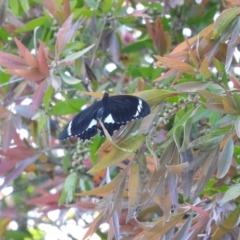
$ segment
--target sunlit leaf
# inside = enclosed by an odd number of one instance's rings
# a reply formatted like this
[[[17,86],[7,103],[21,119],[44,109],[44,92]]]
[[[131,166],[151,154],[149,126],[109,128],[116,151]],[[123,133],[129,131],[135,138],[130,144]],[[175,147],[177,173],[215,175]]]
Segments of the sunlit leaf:
[[[236,17],[240,12],[240,8],[238,7],[239,8],[235,7],[237,8],[231,8],[226,10],[218,16],[218,17],[215,22],[214,27],[213,33],[212,35],[212,39],[216,39],[217,38],[225,31],[226,31],[226,28],[229,27],[230,24]]]
[[[75,198],[76,186],[78,177],[76,172],[71,173],[67,178],[66,178],[64,186],[64,190],[66,194],[65,202],[67,203],[71,203]]]
[[[134,150],[136,150],[142,143],[145,137],[145,134],[141,134],[130,138],[119,144],[118,143],[119,148],[114,148],[108,154],[104,156],[98,164],[91,169],[90,168],[89,173],[92,173],[108,167],[115,164],[128,158],[135,153],[133,153],[133,149]],[[132,151],[122,151],[119,149],[120,148],[125,149],[131,149]]]
[[[224,195],[222,199],[220,205],[221,203],[221,207],[222,206],[229,201],[233,200],[240,196],[240,184],[238,184],[240,183],[236,184],[227,190]]]
[[[220,239],[227,233],[231,230],[235,228],[237,225],[239,221],[240,209],[240,207],[238,207],[232,211],[228,216],[227,218],[222,221],[222,223],[218,222],[218,226],[215,232],[214,232],[212,236],[212,240],[216,240]]]
[[[208,63],[208,59],[209,58],[205,57],[202,62],[199,69],[200,73],[204,76],[203,77],[207,78],[211,77],[212,74],[211,73],[209,69]]]
[[[174,85],[174,88],[181,92],[196,92],[198,90],[203,90],[207,88],[211,83],[212,82],[185,82],[187,83],[183,83],[176,85]]]
[[[156,66],[160,66],[163,65],[168,68],[178,70],[181,72],[191,74],[196,74],[196,70],[189,64],[181,61],[178,61],[174,59],[165,57],[155,56],[155,57],[157,60],[154,65]]]
[[[73,61],[82,56],[92,48],[93,48],[94,44],[91,45],[86,48],[82,50],[69,55],[65,58],[58,63],[65,63],[71,61]]]
[[[113,191],[121,181],[124,176],[125,178],[126,172],[127,171],[123,170],[109,183],[103,186],[96,188],[95,189],[76,194],[77,196],[81,196],[96,195],[103,196]]]
[[[68,75],[61,71],[59,71],[61,77],[64,82],[70,85],[72,85],[77,84],[81,82],[81,80]]]

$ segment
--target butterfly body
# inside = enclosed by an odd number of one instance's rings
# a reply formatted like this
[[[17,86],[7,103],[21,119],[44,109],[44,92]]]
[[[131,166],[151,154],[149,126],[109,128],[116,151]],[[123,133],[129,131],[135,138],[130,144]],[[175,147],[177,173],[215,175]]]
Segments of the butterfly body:
[[[118,129],[123,125],[132,120],[145,117],[150,113],[150,108],[148,104],[142,99],[134,96],[127,95],[109,96],[108,93],[104,93],[102,100],[96,102],[89,107],[82,111],[73,118],[61,133],[59,137],[60,140],[64,140],[70,137],[75,136],[84,141],[89,139],[96,135],[99,129],[101,135],[104,136],[105,135],[99,121],[100,120],[110,135],[113,135],[113,132]]]

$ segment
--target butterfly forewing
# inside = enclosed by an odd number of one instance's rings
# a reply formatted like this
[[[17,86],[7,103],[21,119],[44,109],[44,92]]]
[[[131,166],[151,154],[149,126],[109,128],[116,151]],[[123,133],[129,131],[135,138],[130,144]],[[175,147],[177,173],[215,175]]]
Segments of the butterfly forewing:
[[[74,117],[72,121],[68,124],[60,135],[58,139],[62,140],[66,139],[72,136],[76,136],[80,139],[87,140],[91,138],[96,135],[98,130],[100,130],[100,133],[103,137],[104,133],[100,125],[99,120],[101,120],[109,134],[109,135],[113,135],[114,131],[118,130],[123,125],[132,120],[142,118],[146,116],[150,113],[150,108],[148,104],[142,99],[134,96],[124,95],[109,97],[108,93],[105,93],[103,99],[95,103]]]
[[[123,125],[132,120],[145,117],[146,116],[150,113],[150,108],[148,104],[143,100],[137,97],[126,95],[119,95],[121,96],[117,96],[109,97],[109,99],[106,108],[104,104],[102,105],[108,110],[104,111],[104,112],[102,119],[103,123],[112,123],[121,124]]]

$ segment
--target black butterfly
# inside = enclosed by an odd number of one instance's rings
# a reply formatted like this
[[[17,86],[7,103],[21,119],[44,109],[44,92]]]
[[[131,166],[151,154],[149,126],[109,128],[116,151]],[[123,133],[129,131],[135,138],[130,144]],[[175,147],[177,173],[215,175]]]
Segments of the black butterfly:
[[[97,134],[98,130],[100,130],[101,137],[105,135],[103,130],[99,122],[99,118],[110,135],[113,135],[114,131],[119,129],[122,125],[126,125],[126,123],[134,119],[142,118],[146,116],[150,113],[150,108],[148,104],[142,99],[137,97],[128,95],[124,95],[114,96],[110,97],[108,93],[105,92],[103,97],[101,101],[96,102],[89,107],[82,111],[73,118],[61,133],[58,140],[64,140],[70,137],[75,136],[84,141],[88,140]]]

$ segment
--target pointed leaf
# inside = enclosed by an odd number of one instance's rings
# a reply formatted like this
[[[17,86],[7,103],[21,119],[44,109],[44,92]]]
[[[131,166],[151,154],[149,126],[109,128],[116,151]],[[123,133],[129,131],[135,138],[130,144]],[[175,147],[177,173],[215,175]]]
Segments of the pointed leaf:
[[[3,136],[2,134],[2,148],[5,153],[9,148],[14,135],[16,130],[13,123],[12,119],[11,115],[10,114],[8,119],[7,117],[3,122],[2,131]]]
[[[198,90],[199,93],[204,97],[211,103],[217,103],[222,104],[225,99],[226,101],[226,97],[223,97],[217,94],[209,92],[209,91],[202,90]]]
[[[190,64],[180,61],[170,58],[157,56],[153,56],[159,61],[155,62],[154,66],[164,65],[166,67],[172,69],[179,70],[181,72],[195,75],[196,73],[196,71]]]
[[[217,39],[225,30],[226,32],[226,28],[229,27],[230,23],[240,14],[240,8],[238,7],[234,8],[231,8],[224,11],[219,16],[216,20],[214,25],[214,29],[212,35],[212,39]]]
[[[82,56],[91,49],[94,45],[94,44],[90,46],[89,46],[86,48],[82,50],[75,53],[69,55],[65,58],[58,63],[65,63],[71,61],[73,61]]]
[[[224,195],[220,203],[220,206],[222,206],[226,203],[239,197],[240,195],[240,183],[239,183],[237,184],[236,184],[227,190]]]
[[[127,151],[122,151],[118,148],[113,148],[109,153],[104,156],[98,164],[91,169],[90,168],[89,173],[93,173],[99,171],[108,167],[124,160],[128,158],[135,153]],[[130,138],[123,142],[118,145],[119,147],[123,149],[127,149],[132,148],[130,149],[135,150],[141,145],[145,138],[145,134],[141,134]]]
[[[101,187],[91,190],[75,194],[78,196],[84,196],[93,195],[104,196],[109,193],[116,189],[116,188],[119,183],[126,175],[126,170],[124,170],[118,174],[111,182]]]
[[[40,45],[38,49],[37,59],[38,65],[38,69],[40,74],[45,78],[49,76],[49,69],[46,56],[45,57],[46,46],[41,42],[40,41]]]
[[[218,227],[214,233],[213,234],[211,239],[214,240],[218,240],[222,238],[226,233],[228,233],[236,227],[238,227],[237,226],[239,222],[240,211],[240,207],[238,207],[232,211],[229,215],[221,224],[218,221]]]
[[[14,75],[16,75],[22,77],[27,80],[38,82],[44,79],[44,77],[39,71],[37,68],[32,68],[28,69],[5,69],[4,72]]]
[[[12,69],[27,69],[25,68],[29,67],[26,61],[23,59],[19,57],[12,54],[1,52],[0,53],[0,66],[6,67]]]
[[[37,66],[37,59],[34,57],[32,55],[28,49],[16,38],[14,38],[15,42],[17,45],[18,49],[28,65],[34,68],[38,67]]]
[[[63,71],[59,71],[61,77],[64,82],[70,85],[78,84],[78,83],[82,82],[82,80],[75,78],[71,76],[66,75]]]
[[[15,169],[10,172],[5,178],[4,180],[4,184],[1,185],[0,189],[2,189],[8,185],[6,184],[8,184],[12,181],[19,177],[26,168],[37,160],[41,154],[37,154],[37,155],[30,157],[21,161],[16,164]]]
[[[220,144],[224,136],[222,135],[216,135],[216,136],[211,134],[207,134],[207,135],[202,136],[196,139],[190,143],[188,147],[190,148],[199,149],[203,151],[207,151],[212,149],[214,148]]]
[[[93,221],[89,227],[87,232],[85,234],[82,239],[85,240],[89,239],[90,236],[94,234],[97,230],[99,226],[99,225],[103,223],[103,220],[105,215],[104,211],[100,213]]]
[[[192,201],[194,201],[200,194],[205,187],[207,183],[212,176],[217,166],[217,162],[219,154],[219,147],[217,147],[211,151],[203,165],[200,172],[197,185],[193,196],[192,197]]]
[[[211,83],[212,82],[185,82],[187,83],[183,83],[176,85],[174,85],[174,88],[178,90],[180,92],[195,92],[199,90],[203,90],[209,87]]]
[[[208,63],[208,59],[209,58],[205,57],[200,66],[199,70],[201,74],[202,74],[204,78],[210,78],[212,74],[211,73],[209,69]]]
[[[141,201],[141,195],[142,191],[141,180],[139,172],[139,168],[138,163],[134,163],[131,168],[130,177],[129,175],[128,193],[128,204],[129,208],[132,208],[138,206]]]
[[[234,143],[232,139],[232,137],[229,137],[226,143],[226,144],[223,149],[220,157],[219,160],[217,174],[217,178],[222,178],[226,175],[230,168],[232,161],[233,154],[234,148]]]
[[[236,133],[239,139],[240,137],[240,117],[237,117],[234,123]]]

